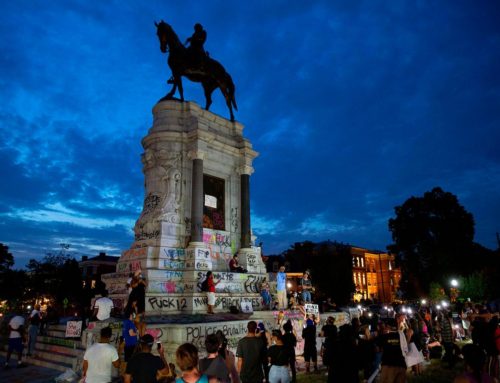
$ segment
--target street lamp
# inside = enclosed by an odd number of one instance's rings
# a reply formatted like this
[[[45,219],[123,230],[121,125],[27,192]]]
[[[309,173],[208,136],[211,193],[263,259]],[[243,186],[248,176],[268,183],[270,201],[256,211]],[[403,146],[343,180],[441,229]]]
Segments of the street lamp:
[[[455,288],[458,287],[458,283],[459,284],[457,280],[456,279],[452,279],[450,282],[451,286]]]

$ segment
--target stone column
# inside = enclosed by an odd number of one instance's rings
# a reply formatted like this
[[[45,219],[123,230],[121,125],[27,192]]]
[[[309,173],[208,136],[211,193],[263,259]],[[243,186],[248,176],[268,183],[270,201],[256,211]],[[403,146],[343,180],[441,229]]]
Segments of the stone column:
[[[194,149],[188,152],[189,159],[192,159],[191,210],[191,239],[186,251],[186,259],[185,268],[192,271],[209,270],[213,269],[209,250],[203,241],[203,208],[204,204],[203,181],[203,168],[204,152],[198,149]],[[186,279],[186,272],[183,277]],[[191,276],[194,278],[194,274]]]
[[[250,214],[250,174],[246,174],[242,173],[240,177],[241,185],[241,248],[250,248],[251,244],[251,237]]]
[[[194,157],[192,167],[192,190],[191,213],[191,242],[203,242],[203,159]]]

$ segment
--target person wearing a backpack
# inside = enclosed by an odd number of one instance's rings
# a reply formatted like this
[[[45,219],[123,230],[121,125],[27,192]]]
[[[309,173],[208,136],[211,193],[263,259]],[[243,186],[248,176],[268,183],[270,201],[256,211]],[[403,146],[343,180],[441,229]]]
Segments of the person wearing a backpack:
[[[222,383],[231,383],[230,373],[227,366],[226,362],[218,353],[220,347],[220,343],[218,338],[216,334],[208,334],[205,340],[205,345],[208,356],[199,360],[199,369],[200,373],[210,376],[215,377]]]
[[[215,286],[221,281],[214,282],[214,279],[212,271],[208,271],[206,275],[206,279],[205,280],[202,284],[202,290],[206,292],[207,294],[207,307],[208,305],[207,313],[210,314],[214,314],[213,307],[214,309],[216,299],[215,294]]]

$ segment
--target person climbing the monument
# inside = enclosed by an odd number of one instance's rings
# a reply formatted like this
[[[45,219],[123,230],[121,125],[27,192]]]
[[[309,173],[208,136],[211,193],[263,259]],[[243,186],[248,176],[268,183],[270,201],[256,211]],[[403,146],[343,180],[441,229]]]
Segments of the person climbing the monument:
[[[238,260],[238,254],[234,254],[233,258],[231,259],[229,263],[229,267],[231,272],[242,273],[247,273],[247,269],[244,268],[239,265]]]
[[[203,27],[199,22],[194,25],[194,32],[191,37],[187,39],[185,44],[189,44],[188,51],[193,61],[196,66],[203,65],[208,55],[204,48],[204,44],[207,38],[207,34]]]
[[[134,321],[139,332],[139,337],[145,334],[146,327],[145,324],[145,295],[147,284],[146,280],[142,274],[141,270],[137,270],[131,282],[132,291],[130,293],[126,309],[130,309],[130,308],[134,311],[135,315]]]
[[[207,307],[208,305],[207,312],[209,314],[215,314],[213,310],[214,308],[216,299],[215,294],[215,286],[221,282],[221,280],[220,280],[216,282],[215,283],[212,271],[208,271],[206,275],[206,278],[202,284],[202,291],[206,291],[207,295]]]

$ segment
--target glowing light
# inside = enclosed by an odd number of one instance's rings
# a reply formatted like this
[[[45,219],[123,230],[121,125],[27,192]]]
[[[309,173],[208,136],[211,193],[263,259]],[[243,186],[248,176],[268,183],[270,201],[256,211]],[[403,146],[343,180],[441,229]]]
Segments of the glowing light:
[[[28,304],[27,309],[30,310],[32,306],[30,304],[29,306]]]
[[[408,308],[407,312],[410,314],[412,314],[412,312],[411,308]]]
[[[407,311],[406,307],[403,307],[402,310],[403,313],[406,313]]]
[[[369,315],[367,316],[372,317],[372,313],[371,312],[367,314]]]
[[[448,305],[449,304],[445,301],[443,301],[441,302],[442,306],[446,308]]]
[[[363,308],[361,307],[363,306],[359,305],[356,307],[360,310]]]
[[[426,305],[427,303],[428,302],[424,299],[422,299],[421,302],[422,305]]]
[[[386,310],[387,312],[388,308],[387,306],[386,306],[384,306],[384,310]]]
[[[454,287],[458,287],[458,281],[456,279],[452,279],[450,282],[451,286]]]
[[[292,283],[290,282],[287,283],[287,288],[291,289],[292,287]]]
[[[441,309],[441,305],[436,305],[436,309],[439,310]]]

